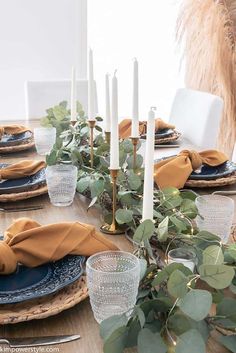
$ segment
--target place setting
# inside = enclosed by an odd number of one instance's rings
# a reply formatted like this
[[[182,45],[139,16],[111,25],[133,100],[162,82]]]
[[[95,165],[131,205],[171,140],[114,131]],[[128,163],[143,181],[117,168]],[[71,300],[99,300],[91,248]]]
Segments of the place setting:
[[[0,153],[5,154],[18,152],[27,150],[32,148],[35,146],[33,132],[28,127],[19,125],[2,125],[4,126],[0,126]]]

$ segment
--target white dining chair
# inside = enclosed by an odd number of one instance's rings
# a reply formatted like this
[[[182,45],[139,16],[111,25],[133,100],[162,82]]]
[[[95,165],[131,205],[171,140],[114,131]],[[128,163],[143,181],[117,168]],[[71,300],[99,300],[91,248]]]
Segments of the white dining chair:
[[[27,119],[31,120],[40,118],[46,115],[45,110],[52,107],[65,100],[68,101],[68,107],[70,107],[71,80],[59,80],[57,81],[26,81],[25,86],[25,99],[26,113]],[[87,80],[77,80],[77,98],[81,103],[86,114],[88,109],[88,84]],[[98,111],[97,94],[94,95],[96,100],[95,105],[97,113]],[[95,93],[96,91],[96,82],[95,84]]]
[[[235,144],[232,156],[232,161],[236,163],[236,142]]]
[[[182,133],[182,136],[198,147],[204,149],[210,149],[216,147],[221,118],[224,104],[222,99],[219,97],[206,92],[198,91],[185,88],[182,88],[177,90],[172,107],[169,121],[176,126],[176,130]]]

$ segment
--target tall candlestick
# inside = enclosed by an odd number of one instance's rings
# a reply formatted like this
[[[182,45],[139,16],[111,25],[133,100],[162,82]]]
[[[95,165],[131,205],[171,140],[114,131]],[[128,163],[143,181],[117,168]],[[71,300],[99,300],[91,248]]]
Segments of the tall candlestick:
[[[147,129],[146,150],[145,155],[145,164],[144,181],[143,204],[143,209],[142,220],[150,219],[153,220],[153,190],[154,178],[153,180],[154,172],[154,153],[155,119],[155,115],[154,110],[156,109],[152,107],[150,111],[148,116]]]
[[[106,98],[106,110],[105,127],[105,132],[110,132],[111,130],[111,120],[110,103],[110,98],[109,81],[109,74],[106,74],[105,78],[105,82]]]
[[[90,120],[94,120],[96,115],[95,108],[95,86],[93,68],[93,52],[90,48],[89,50],[89,67],[88,86],[88,119]]]
[[[110,152],[110,169],[119,169],[119,143],[118,122],[118,82],[116,77],[116,73],[115,71],[112,81],[112,110],[111,127],[111,131]]]
[[[77,117],[76,96],[76,70],[74,66],[73,65],[72,69],[71,90],[71,121],[75,122]]]
[[[134,59],[133,74],[133,103],[132,118],[132,122],[131,137],[139,137],[139,91],[138,72],[138,62],[136,58]]]

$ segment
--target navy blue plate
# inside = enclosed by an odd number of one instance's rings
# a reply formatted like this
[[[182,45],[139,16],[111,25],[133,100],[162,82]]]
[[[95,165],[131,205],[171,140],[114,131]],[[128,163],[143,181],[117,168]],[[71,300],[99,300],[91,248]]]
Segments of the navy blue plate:
[[[31,131],[27,131],[16,135],[12,135],[4,134],[1,139],[0,142],[0,147],[4,147],[13,146],[19,145],[23,143],[26,143],[33,138],[33,134]]]
[[[168,137],[172,135],[173,135],[174,131],[173,129],[161,129],[163,130],[158,130],[155,134],[155,139],[159,139]]]
[[[20,302],[45,296],[55,292],[72,283],[80,278],[84,271],[85,256],[68,255],[64,258],[53,263],[48,263],[35,268],[29,268],[19,264],[17,270],[14,274],[6,275],[0,275],[0,304],[7,304]]]
[[[0,194],[5,194],[23,192],[38,186],[41,185],[46,184],[45,168],[43,168],[43,169],[39,171],[34,175],[25,177],[18,179],[14,179],[10,180],[0,181]],[[0,162],[0,169],[5,167],[9,165],[7,164],[1,164]]]
[[[213,167],[205,164],[202,165],[202,167],[195,171],[190,174],[189,178],[191,180],[213,180],[230,175],[231,174],[236,171],[236,165],[234,162],[228,161],[218,166]],[[173,156],[170,156],[155,160],[155,162],[156,162],[173,157],[175,157],[175,155],[171,155]]]

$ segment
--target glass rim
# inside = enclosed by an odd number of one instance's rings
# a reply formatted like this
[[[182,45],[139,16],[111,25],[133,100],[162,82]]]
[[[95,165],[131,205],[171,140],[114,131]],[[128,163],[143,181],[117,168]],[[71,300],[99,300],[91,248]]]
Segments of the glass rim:
[[[227,196],[223,195],[209,194],[205,194],[207,195],[199,195],[195,200],[195,202],[199,202],[200,203],[201,201],[205,201],[205,203],[208,199],[212,200],[211,199],[213,200],[215,198],[216,198],[227,201],[234,205],[234,200],[231,198]]]
[[[78,168],[72,164],[66,164],[60,163],[62,164],[57,164],[49,166],[46,166],[46,171],[50,169],[52,170],[53,169],[60,169],[62,167],[69,170],[75,170]]]
[[[106,251],[99,252],[90,256],[87,260],[86,263],[86,269],[87,267],[91,270],[98,273],[105,274],[122,275],[122,274],[131,272],[137,268],[141,269],[140,268],[139,259],[133,254],[125,251],[119,250],[114,251],[110,250]],[[106,254],[118,254],[116,255],[123,254],[128,255],[132,258],[135,259],[136,263],[133,268],[122,272],[108,271],[110,272],[95,269],[91,266],[90,261],[94,258],[101,255],[105,255]]]
[[[48,130],[56,130],[56,128],[52,126],[50,127],[46,127],[40,126],[42,127],[35,127],[34,130],[39,130],[37,131],[41,130],[45,130],[43,131]]]
[[[193,262],[191,261],[196,260],[197,256],[195,252],[194,251],[190,249],[180,248],[175,248],[177,249],[173,249],[168,252],[168,258],[171,258],[173,260],[177,259],[181,259],[187,262]],[[179,257],[175,257],[171,256],[171,252],[172,253],[179,250],[180,250],[184,252],[185,250],[187,254],[188,253],[192,255],[192,259],[186,259],[180,256]]]

